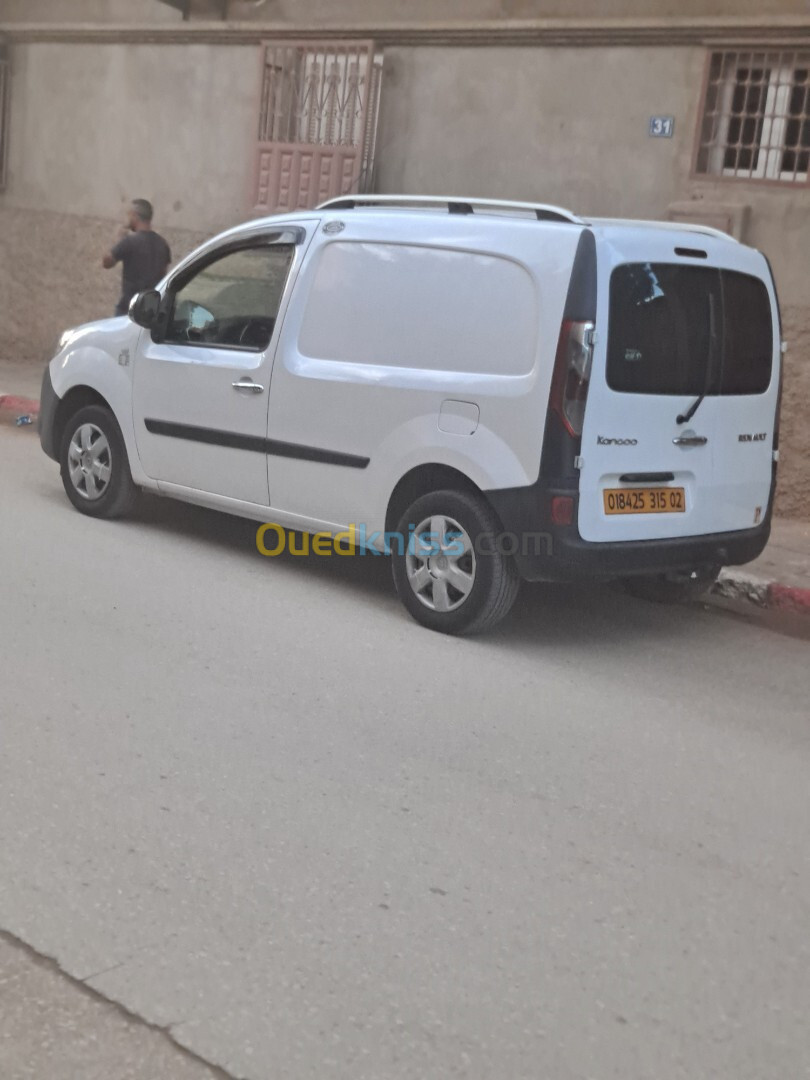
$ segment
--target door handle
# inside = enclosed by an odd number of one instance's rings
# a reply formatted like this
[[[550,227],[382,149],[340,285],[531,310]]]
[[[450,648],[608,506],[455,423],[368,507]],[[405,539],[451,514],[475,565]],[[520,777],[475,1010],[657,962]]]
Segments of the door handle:
[[[265,387],[261,384],[255,383],[248,379],[246,379],[231,383],[232,387],[237,390],[245,390],[254,393],[262,393]]]
[[[688,435],[684,435],[673,438],[673,444],[684,447],[705,445],[708,441],[707,437],[696,435],[686,436]]]

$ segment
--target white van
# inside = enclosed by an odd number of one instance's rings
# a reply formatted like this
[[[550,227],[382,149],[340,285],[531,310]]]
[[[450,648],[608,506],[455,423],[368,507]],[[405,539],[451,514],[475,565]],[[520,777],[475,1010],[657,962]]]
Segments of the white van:
[[[67,496],[81,512],[105,518],[126,512],[140,488],[305,533],[346,534],[370,551],[391,553],[395,586],[408,611],[423,625],[448,633],[480,631],[506,615],[521,580],[621,579],[634,594],[674,601],[706,590],[722,566],[755,559],[768,540],[776,468],[781,349],[780,320],[772,275],[765,256],[708,227],[585,219],[557,207],[467,199],[364,196],[334,200],[314,210],[253,221],[211,240],[183,261],[154,291],[135,296],[129,315],[66,331],[42,382],[41,445],[59,463]]]

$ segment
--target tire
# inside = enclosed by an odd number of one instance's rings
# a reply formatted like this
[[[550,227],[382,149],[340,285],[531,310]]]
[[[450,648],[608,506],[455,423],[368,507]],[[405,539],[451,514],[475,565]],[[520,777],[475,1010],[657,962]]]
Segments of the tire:
[[[59,460],[63,485],[68,497],[76,509],[89,516],[109,519],[124,516],[132,509],[140,492],[133,482],[123,437],[118,423],[110,410],[100,405],[89,405],[80,409],[70,417],[65,425],[60,446]]]
[[[706,566],[679,573],[637,576],[622,579],[622,585],[628,594],[637,598],[657,603],[670,604],[685,604],[699,600],[708,592],[720,573],[721,566]]]
[[[490,629],[508,614],[518,594],[519,578],[513,557],[496,551],[492,542],[502,529],[490,505],[480,495],[449,489],[429,493],[415,500],[406,510],[398,524],[399,539],[395,538],[392,563],[394,581],[399,598],[412,617],[423,626],[442,633],[455,635],[480,633]],[[433,533],[435,537],[419,542],[418,537]]]

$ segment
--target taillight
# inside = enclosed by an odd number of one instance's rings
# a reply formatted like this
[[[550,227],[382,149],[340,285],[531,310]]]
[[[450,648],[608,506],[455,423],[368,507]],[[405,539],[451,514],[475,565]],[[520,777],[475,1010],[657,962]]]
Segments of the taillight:
[[[561,327],[555,364],[554,380],[552,390],[552,406],[561,418],[569,434],[576,437],[581,436],[595,341],[595,326],[589,321],[564,320]]]
[[[551,519],[553,524],[560,526],[568,526],[572,524],[574,511],[574,499],[570,496],[554,496],[551,501]]]

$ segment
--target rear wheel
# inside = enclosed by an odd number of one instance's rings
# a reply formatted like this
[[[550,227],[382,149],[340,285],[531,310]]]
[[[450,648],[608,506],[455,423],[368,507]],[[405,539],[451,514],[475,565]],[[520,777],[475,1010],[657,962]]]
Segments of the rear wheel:
[[[717,565],[696,568],[691,571],[664,574],[635,576],[622,579],[622,584],[626,592],[635,597],[658,603],[681,604],[697,601],[709,591],[717,579],[721,568]]]
[[[132,479],[123,438],[118,423],[110,410],[100,405],[89,405],[80,409],[68,419],[64,429],[60,451],[61,476],[67,496],[76,508],[83,513],[93,517],[112,518],[122,516],[131,510],[138,497],[138,489]]]
[[[424,626],[446,634],[472,634],[490,629],[510,611],[519,590],[519,579],[513,558],[498,551],[500,523],[488,503],[480,495],[454,490],[443,490],[419,497],[407,508],[398,525],[398,534],[393,543],[393,575],[398,595],[409,613]]]

